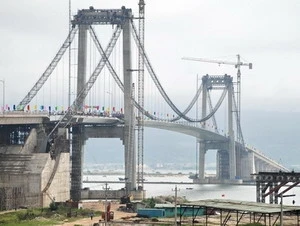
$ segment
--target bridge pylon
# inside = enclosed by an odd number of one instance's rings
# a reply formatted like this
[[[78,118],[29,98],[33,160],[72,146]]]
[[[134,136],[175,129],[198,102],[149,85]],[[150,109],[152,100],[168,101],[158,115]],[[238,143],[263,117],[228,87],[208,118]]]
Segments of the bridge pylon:
[[[224,89],[227,91],[228,103],[228,139],[227,144],[213,144],[212,141],[204,140],[200,141],[199,156],[199,180],[204,179],[204,175],[205,155],[206,151],[211,148],[214,149],[218,149],[217,156],[217,175],[218,179],[227,179],[232,180],[236,179],[237,166],[236,161],[235,138],[234,132],[233,113],[234,111],[233,106],[233,94],[234,90],[233,85],[233,78],[227,75],[221,76],[211,76],[207,75],[202,77],[202,84],[203,88],[202,99],[202,118],[205,118],[207,116],[207,112],[208,92],[214,89]],[[206,129],[206,122],[202,122],[202,129]]]
[[[132,81],[132,65],[131,42],[131,29],[130,20],[126,19],[122,27],[123,31],[123,63],[124,85],[124,131],[125,165],[125,188],[127,193],[137,188],[136,187],[136,159],[135,136],[135,126],[134,109],[132,97],[134,96],[134,85]],[[132,17],[131,16],[131,12],[129,12],[128,18]]]
[[[124,145],[125,173],[125,187],[127,194],[136,189],[136,162],[135,139],[135,132],[134,107],[132,99],[133,95],[132,69],[131,38],[131,26],[132,14],[131,9],[126,9],[124,6],[120,9],[111,9],[107,10],[90,8],[88,9],[79,10],[72,21],[73,27],[78,26],[79,28],[78,43],[78,54],[77,97],[72,106],[75,106],[75,111],[83,111],[84,101],[88,92],[93,85],[104,66],[108,62],[108,58],[111,53],[118,38],[119,30],[123,30],[123,65],[124,87],[124,136],[123,141]],[[109,24],[118,26],[106,50],[101,53],[102,58],[88,81],[86,81],[87,48],[87,31],[92,29],[90,25],[104,25]],[[72,171],[77,177],[72,177],[72,193],[76,199],[77,200],[81,198],[78,195],[81,188],[78,184],[81,184],[81,177],[74,172],[73,171],[74,170],[81,168],[82,162],[76,159],[81,159],[81,151],[78,145],[74,144],[72,160],[77,166],[72,167]]]

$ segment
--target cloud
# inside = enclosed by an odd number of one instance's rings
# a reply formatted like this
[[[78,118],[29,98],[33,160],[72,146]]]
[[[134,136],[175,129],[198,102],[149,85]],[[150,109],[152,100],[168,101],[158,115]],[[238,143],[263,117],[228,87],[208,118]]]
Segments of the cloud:
[[[180,57],[189,56],[236,61],[236,54],[240,54],[247,62],[252,62],[254,66],[252,72],[243,68],[243,97],[245,101],[250,101],[252,96],[256,98],[271,97],[281,90],[286,90],[280,93],[286,99],[292,96],[300,95],[297,85],[299,68],[298,63],[300,51],[300,20],[299,11],[300,5],[298,1],[262,1],[254,0],[239,1],[235,0],[223,1],[213,1],[192,0],[184,2],[178,0],[168,1],[153,0],[146,2],[146,13],[145,42],[146,50],[163,86],[176,103],[184,105],[184,97],[192,98],[195,87],[196,75],[215,74],[228,74],[235,76],[236,70],[228,66],[209,65],[195,62],[183,62]],[[33,0],[29,1],[3,0],[0,11],[0,26],[2,47],[0,51],[0,68],[7,83],[8,100],[12,103],[17,101],[25,95],[43,72],[67,36],[68,30],[68,1],[55,0],[51,1],[43,1]],[[95,0],[84,1],[72,0],[72,15],[76,13],[78,9],[87,8],[92,5],[96,8],[121,8],[122,4],[128,8],[132,8],[135,15],[138,15],[138,1],[104,0],[100,2]],[[22,85],[18,90],[18,96],[14,95],[13,89],[15,81],[21,81]],[[107,40],[104,35],[99,32],[99,36]],[[255,107],[254,103],[248,105]],[[251,90],[255,89],[255,93]]]

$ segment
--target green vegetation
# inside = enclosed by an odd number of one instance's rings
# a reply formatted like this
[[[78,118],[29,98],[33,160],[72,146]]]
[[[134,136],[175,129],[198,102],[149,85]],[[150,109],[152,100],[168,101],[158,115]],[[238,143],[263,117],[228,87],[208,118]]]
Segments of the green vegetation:
[[[0,214],[0,226],[4,225],[7,226],[43,226],[59,224],[60,223],[67,219],[70,221],[74,221],[80,218],[89,217],[91,210],[87,209],[77,209],[68,207],[53,205],[52,203],[49,208],[36,208],[21,210],[10,212]],[[94,212],[95,216],[100,216],[100,211]]]
[[[154,204],[173,203],[175,202],[175,197],[173,196],[158,196],[153,198],[153,197],[145,199],[141,202],[145,203],[147,208],[152,208],[156,205]],[[177,204],[186,203],[188,202],[188,200],[182,197],[177,197]]]
[[[145,203],[147,208],[153,208],[154,207],[156,203],[153,197],[152,198],[148,198],[143,200],[142,202]]]

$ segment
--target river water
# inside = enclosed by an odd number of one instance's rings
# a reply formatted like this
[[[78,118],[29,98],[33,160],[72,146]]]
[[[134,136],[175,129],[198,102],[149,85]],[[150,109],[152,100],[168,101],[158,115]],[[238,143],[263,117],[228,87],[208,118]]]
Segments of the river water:
[[[177,182],[177,184],[149,184],[145,183],[144,187],[146,191],[146,198],[148,198],[162,195],[165,196],[175,196],[175,187],[176,185],[178,190],[177,195],[185,198],[190,201],[193,201],[207,199],[230,199],[244,201],[256,201],[256,185],[238,185],[216,184],[181,184],[184,182],[192,182],[192,180],[188,178],[188,175],[184,174],[182,175],[178,174],[172,174],[168,175],[145,175],[144,177],[146,182]],[[104,181],[112,181],[118,182],[119,178],[123,178],[125,176],[120,174],[121,175],[84,175],[83,179],[90,181],[103,181],[102,183],[83,183],[83,187],[88,187],[92,190],[99,190],[104,189]],[[286,194],[295,194],[295,197],[288,197],[284,198],[284,204],[288,205],[292,204],[292,201],[295,200],[296,205],[300,205],[300,187],[296,187],[292,189]],[[111,183],[107,182],[110,189],[120,189],[124,187],[124,183]]]

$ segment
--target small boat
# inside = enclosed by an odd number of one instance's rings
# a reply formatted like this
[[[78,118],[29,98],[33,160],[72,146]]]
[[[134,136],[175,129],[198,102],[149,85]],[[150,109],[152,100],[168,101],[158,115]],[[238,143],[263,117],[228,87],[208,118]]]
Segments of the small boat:
[[[126,178],[123,178],[119,177],[119,181],[125,181],[129,178],[124,177]]]
[[[186,190],[193,190],[193,188],[191,187],[187,187]]]
[[[189,176],[189,179],[197,179],[198,178],[198,174],[193,174]]]

